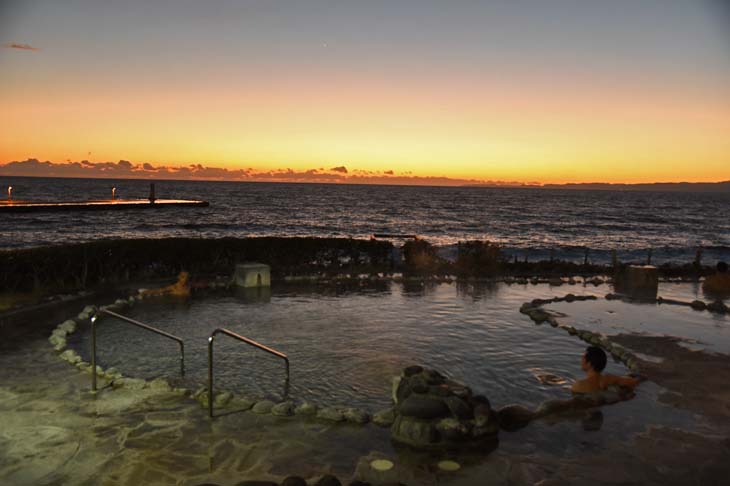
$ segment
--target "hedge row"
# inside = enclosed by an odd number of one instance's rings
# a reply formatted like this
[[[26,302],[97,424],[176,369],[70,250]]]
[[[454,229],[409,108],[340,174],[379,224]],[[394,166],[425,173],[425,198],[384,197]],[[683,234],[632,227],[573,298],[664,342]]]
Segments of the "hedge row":
[[[455,275],[460,277],[529,276],[555,276],[613,274],[617,267],[554,261],[527,262],[507,261],[498,245],[487,242],[473,241],[460,243],[456,260],[451,262],[438,256],[436,248],[424,240],[409,241],[403,246],[402,259],[390,242],[385,241],[338,238],[298,238],[261,237],[241,239],[233,238],[211,239],[176,238],[160,239],[104,240],[78,244],[0,251],[0,292],[64,292],[135,280],[173,276],[185,269],[196,276],[231,274],[235,263],[253,261],[270,264],[274,278],[289,275],[321,275],[396,272],[422,276]],[[712,272],[709,268],[696,265],[663,265],[658,269],[663,277],[695,277]]]
[[[187,238],[118,240],[104,240],[78,244],[34,248],[0,252],[0,292],[61,291],[86,288],[138,279],[172,276],[185,269],[195,275],[231,274],[235,263],[253,261],[270,264],[274,276],[319,273],[331,273],[390,270],[392,245],[388,242],[334,238],[284,238],[262,237],[256,238],[191,239]]]

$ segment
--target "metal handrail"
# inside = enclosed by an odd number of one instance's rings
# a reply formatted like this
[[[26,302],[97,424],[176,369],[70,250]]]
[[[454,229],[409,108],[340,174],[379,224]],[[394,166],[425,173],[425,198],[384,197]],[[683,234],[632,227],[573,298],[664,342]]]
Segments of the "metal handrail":
[[[214,418],[213,411],[213,404],[214,400],[213,391],[213,350],[214,338],[216,334],[221,333],[262,350],[280,358],[284,359],[286,368],[286,384],[288,389],[289,377],[289,361],[287,355],[278,351],[261,344],[255,341],[224,328],[216,328],[208,339],[208,405],[210,418]]]
[[[143,323],[116,313],[107,309],[102,308],[97,310],[96,314],[91,319],[92,343],[92,354],[91,358],[92,376],[92,391],[97,392],[96,359],[96,320],[100,314],[106,314],[128,323],[147,330],[172,340],[178,342],[180,350],[180,355],[181,375],[185,375],[184,356],[184,343],[182,339],[166,332]]]

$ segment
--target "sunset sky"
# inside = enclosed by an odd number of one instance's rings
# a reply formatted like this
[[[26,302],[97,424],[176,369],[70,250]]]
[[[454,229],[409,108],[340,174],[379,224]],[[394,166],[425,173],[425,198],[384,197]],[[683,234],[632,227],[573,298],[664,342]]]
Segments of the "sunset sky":
[[[333,1],[16,1],[0,1],[0,164],[31,159],[63,163],[87,160],[98,163],[124,160],[153,168],[196,165],[227,170],[241,178],[286,171],[339,175],[370,174],[374,181],[420,177],[529,182],[584,182],[717,181],[730,179],[730,8],[724,0],[498,1],[387,0]],[[46,166],[36,164],[39,176]]]

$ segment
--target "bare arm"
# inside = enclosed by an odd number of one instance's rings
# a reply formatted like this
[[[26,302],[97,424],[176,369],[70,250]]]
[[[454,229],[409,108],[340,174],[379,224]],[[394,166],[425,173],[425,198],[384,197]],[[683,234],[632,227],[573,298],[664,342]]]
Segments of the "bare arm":
[[[604,386],[614,385],[618,385],[624,387],[632,388],[632,389],[638,385],[640,381],[639,379],[623,376],[607,375],[603,375]]]
[[[170,293],[174,293],[176,289],[176,284],[172,284],[164,287],[153,289],[151,289],[145,290],[144,294],[147,295],[164,295]]]

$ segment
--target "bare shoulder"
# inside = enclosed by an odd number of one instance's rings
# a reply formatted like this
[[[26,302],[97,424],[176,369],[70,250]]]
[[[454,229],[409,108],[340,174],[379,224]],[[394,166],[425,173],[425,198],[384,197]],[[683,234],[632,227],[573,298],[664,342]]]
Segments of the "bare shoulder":
[[[575,382],[571,387],[571,391],[574,393],[590,393],[594,391],[594,387],[589,381],[584,379],[585,380],[580,380]]]

